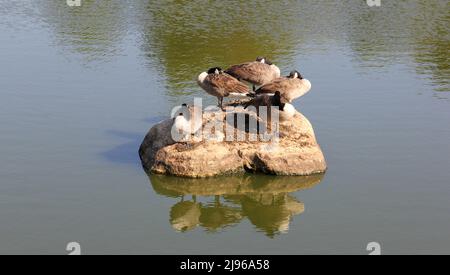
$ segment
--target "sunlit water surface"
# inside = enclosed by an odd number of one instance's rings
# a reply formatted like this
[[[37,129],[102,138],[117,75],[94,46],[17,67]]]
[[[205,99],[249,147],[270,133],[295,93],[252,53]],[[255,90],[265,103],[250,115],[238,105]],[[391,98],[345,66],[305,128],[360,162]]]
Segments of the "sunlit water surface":
[[[80,242],[84,254],[111,253],[146,253],[261,254],[347,253],[365,254],[366,244],[374,240],[381,244],[383,253],[450,253],[450,247],[450,28],[450,1],[383,1],[380,8],[369,8],[364,1],[253,1],[234,1],[179,1],[83,0],[81,7],[70,8],[62,0],[0,0],[0,253],[64,253],[67,242]],[[168,115],[171,108],[200,95],[208,105],[217,101],[197,88],[195,80],[197,74],[212,66],[225,66],[253,59],[259,55],[267,55],[286,73],[295,68],[313,83],[313,90],[294,105],[312,122],[329,166],[326,175],[302,178],[278,178],[263,176],[239,176],[194,181],[161,176],[147,176],[141,167],[137,153],[140,142],[150,127]]]

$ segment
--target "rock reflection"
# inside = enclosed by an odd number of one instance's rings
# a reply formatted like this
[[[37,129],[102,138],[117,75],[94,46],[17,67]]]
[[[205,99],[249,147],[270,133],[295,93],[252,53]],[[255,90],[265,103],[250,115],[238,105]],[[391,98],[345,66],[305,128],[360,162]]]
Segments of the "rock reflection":
[[[219,232],[225,228],[236,225],[245,219],[249,220],[259,232],[263,232],[267,236],[272,238],[279,234],[288,232],[292,218],[303,213],[305,208],[304,204],[296,199],[291,193],[302,190],[311,188],[322,181],[324,175],[317,175],[302,177],[278,177],[258,175],[248,175],[202,179],[192,179],[180,178],[157,175],[150,175],[150,180],[155,192],[162,196],[179,199],[179,202],[175,203],[170,210],[170,223],[175,230],[182,232],[190,231],[200,226],[207,232]]]

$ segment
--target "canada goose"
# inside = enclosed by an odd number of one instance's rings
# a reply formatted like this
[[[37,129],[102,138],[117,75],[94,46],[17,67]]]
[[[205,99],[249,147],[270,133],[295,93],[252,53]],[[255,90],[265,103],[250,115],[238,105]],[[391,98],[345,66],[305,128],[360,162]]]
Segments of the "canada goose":
[[[293,105],[289,103],[284,103],[284,105],[281,110],[281,108],[280,107],[279,117],[280,121],[287,121],[291,119],[295,115],[297,111]]]
[[[173,126],[177,136],[179,137],[179,141],[185,141],[189,140],[191,136],[198,132],[202,126],[203,123],[202,118],[202,113],[200,109],[196,106],[188,106],[187,104],[183,104],[181,109],[182,109],[174,119]]]
[[[278,78],[274,80],[270,83],[266,84],[261,87],[256,91],[256,95],[267,94],[273,94],[277,91],[281,91],[281,96],[290,103],[294,100],[304,95],[309,92],[311,88],[311,84],[309,80],[303,78],[301,74],[297,71],[292,71],[289,76],[285,77]]]
[[[218,106],[224,111],[223,102],[223,97],[242,97],[249,96],[250,90],[247,86],[230,75],[226,73],[219,67],[215,67],[210,69],[206,72],[201,73],[198,77],[198,82],[199,86],[205,90],[209,94],[218,97]]]
[[[260,112],[264,110],[260,110],[260,107],[265,107],[266,117],[262,117],[266,124],[269,131],[272,129],[272,114],[278,110],[278,112],[283,110],[284,105],[281,101],[281,94],[277,91],[274,96],[267,95],[263,95],[255,98],[251,100],[244,105],[244,110],[251,106],[255,107],[257,116],[260,117]],[[260,126],[258,123],[257,128],[257,132],[260,133]],[[276,110],[271,110],[274,106]],[[275,121],[276,124],[279,121]]]
[[[244,105],[244,109],[246,109],[250,106],[253,106],[258,110],[260,106],[265,106],[269,108],[273,106],[279,107],[277,108],[281,110],[282,110],[284,106],[284,103],[282,103],[281,93],[277,90],[273,96],[266,94],[257,97],[251,100]]]
[[[255,85],[260,86],[269,83],[275,79],[280,77],[280,69],[264,57],[259,57],[254,61],[232,66],[224,71],[237,79],[253,84],[253,92],[256,88]]]
[[[244,105],[244,109],[246,109],[250,106],[254,106],[257,110],[257,114],[259,117],[259,106],[267,106],[268,110],[267,110],[271,117],[271,110],[272,106],[276,106],[278,111],[280,121],[286,121],[290,119],[295,115],[296,111],[295,107],[291,104],[286,102],[282,97],[280,92],[277,90],[273,96],[267,95],[269,94],[264,94],[255,98],[248,102]]]

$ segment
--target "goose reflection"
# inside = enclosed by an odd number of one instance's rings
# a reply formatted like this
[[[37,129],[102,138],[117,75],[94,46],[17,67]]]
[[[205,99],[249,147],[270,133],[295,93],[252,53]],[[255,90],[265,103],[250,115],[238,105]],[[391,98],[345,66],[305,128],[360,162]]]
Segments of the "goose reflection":
[[[243,218],[241,209],[234,207],[222,204],[220,201],[220,196],[214,196],[214,202],[204,206],[201,210],[200,225],[205,228],[209,232],[215,232],[223,228],[234,225],[240,222]]]
[[[156,193],[163,196],[180,200],[170,208],[170,224],[176,231],[186,232],[199,227],[210,233],[215,233],[236,225],[246,219],[251,222],[257,231],[263,233],[271,239],[279,234],[288,232],[293,217],[302,214],[305,209],[305,205],[290,193],[311,188],[319,183],[324,175],[318,175],[303,177],[278,177],[258,175],[247,175],[206,179],[188,179],[157,175],[150,175],[150,181]]]
[[[177,203],[171,208],[170,215],[170,222],[173,228],[177,230],[182,232],[190,230],[195,228],[199,224],[201,212],[201,204],[194,201],[182,201]]]

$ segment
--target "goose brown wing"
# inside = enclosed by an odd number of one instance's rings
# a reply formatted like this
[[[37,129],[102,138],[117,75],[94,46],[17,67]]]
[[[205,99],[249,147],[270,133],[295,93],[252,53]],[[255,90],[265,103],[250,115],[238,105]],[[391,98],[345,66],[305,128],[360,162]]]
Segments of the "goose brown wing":
[[[250,106],[255,106],[258,100],[260,99],[257,98],[255,98],[249,101],[244,104],[244,109],[246,109]]]
[[[246,80],[245,77],[246,76],[247,76],[249,72],[248,69],[248,65],[251,63],[242,63],[244,64],[233,65],[224,72],[238,79]]]
[[[289,87],[289,79],[285,78],[279,78],[269,83],[264,85],[258,89],[255,93],[258,94],[268,94],[266,93],[272,94],[276,92],[276,91],[280,91],[282,93],[286,91]]]
[[[258,108],[261,106],[269,106],[271,105],[270,98],[269,96],[265,95],[264,96],[260,96],[253,99],[244,104],[244,109],[246,109],[250,106],[254,106],[254,107]]]
[[[246,63],[238,65],[235,65],[226,70],[226,74],[227,73],[238,79],[254,83],[262,83],[264,78],[267,74],[268,70],[268,65],[263,63],[257,62],[249,62],[251,63]]]
[[[233,77],[227,74],[223,73],[221,74],[213,75],[207,80],[210,81],[211,85],[217,88],[222,90],[228,94],[225,95],[229,95],[231,93],[238,93],[245,94],[250,92],[250,88]]]

